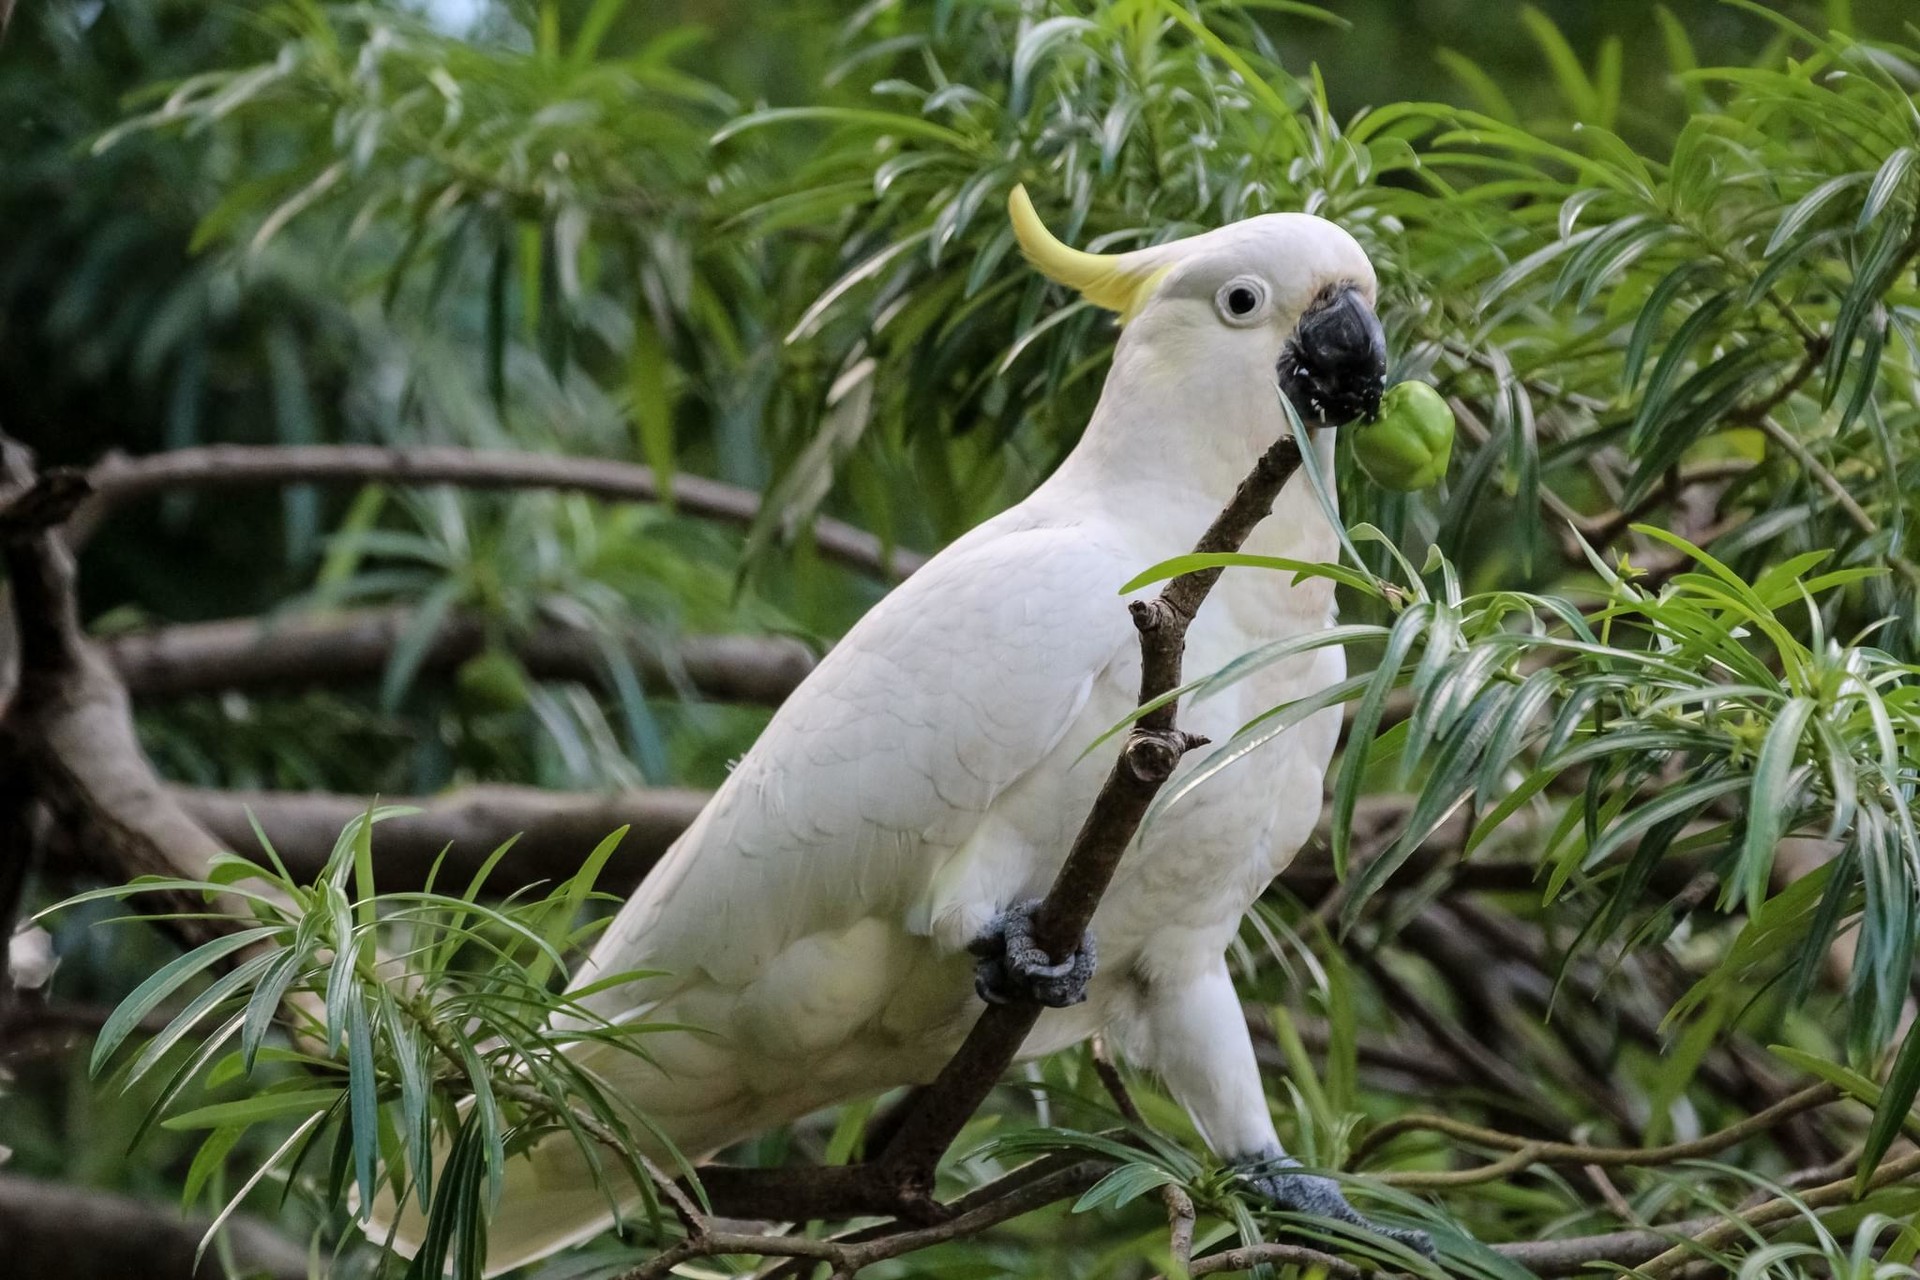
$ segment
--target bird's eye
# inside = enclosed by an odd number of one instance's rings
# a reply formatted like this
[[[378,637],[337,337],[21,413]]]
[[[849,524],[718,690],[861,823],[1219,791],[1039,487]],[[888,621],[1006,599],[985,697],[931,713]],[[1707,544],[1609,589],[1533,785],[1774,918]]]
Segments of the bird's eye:
[[[1225,284],[1216,296],[1216,307],[1222,318],[1231,324],[1245,325],[1258,318],[1265,308],[1267,293],[1264,283],[1255,278],[1239,277]]]

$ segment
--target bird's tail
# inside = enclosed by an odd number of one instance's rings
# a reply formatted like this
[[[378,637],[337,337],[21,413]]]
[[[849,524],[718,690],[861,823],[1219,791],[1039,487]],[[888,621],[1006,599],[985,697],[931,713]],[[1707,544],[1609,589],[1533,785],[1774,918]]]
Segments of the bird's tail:
[[[612,1196],[622,1199],[616,1215],[615,1200],[601,1187],[585,1154],[570,1134],[563,1132],[544,1137],[525,1153],[508,1158],[504,1170],[504,1189],[487,1221],[487,1255],[484,1275],[491,1277],[588,1240],[609,1229],[619,1218],[639,1211],[640,1197],[615,1160],[604,1160],[600,1176],[618,1182]],[[363,1229],[374,1243],[390,1246],[404,1257],[414,1258],[424,1242],[428,1219],[413,1196],[397,1210],[390,1187],[381,1188]],[[435,1166],[444,1167],[444,1150],[435,1151]]]

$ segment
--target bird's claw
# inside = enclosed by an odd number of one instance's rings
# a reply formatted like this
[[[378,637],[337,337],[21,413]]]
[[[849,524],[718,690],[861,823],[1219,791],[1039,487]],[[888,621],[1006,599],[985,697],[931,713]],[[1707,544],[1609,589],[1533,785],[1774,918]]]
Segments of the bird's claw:
[[[1008,906],[968,948],[978,959],[975,972],[975,989],[982,999],[991,1004],[1006,1004],[1027,998],[1050,1008],[1065,1008],[1085,1001],[1087,985],[1095,970],[1096,958],[1093,936],[1087,932],[1072,955],[1057,963],[1032,940],[1032,918],[1041,900],[1031,899]]]
[[[1332,1219],[1394,1241],[1429,1259],[1435,1256],[1434,1244],[1427,1232],[1378,1224],[1351,1207],[1334,1178],[1303,1172],[1299,1161],[1280,1153],[1255,1157],[1236,1166],[1241,1178],[1278,1207],[1307,1215]]]

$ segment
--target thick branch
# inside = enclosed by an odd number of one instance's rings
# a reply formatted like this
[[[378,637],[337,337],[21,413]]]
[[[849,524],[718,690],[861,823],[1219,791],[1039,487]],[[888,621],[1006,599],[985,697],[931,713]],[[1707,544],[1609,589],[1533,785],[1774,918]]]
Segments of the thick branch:
[[[443,881],[461,888],[489,854],[508,839],[519,837],[492,874],[493,889],[502,894],[540,880],[554,880],[574,873],[599,841],[622,824],[633,828],[606,865],[597,886],[611,892],[628,893],[700,811],[708,795],[701,791],[668,788],[601,794],[552,793],[522,786],[477,786],[438,797],[382,797],[380,803],[421,807],[420,815],[381,821],[374,840],[377,880],[383,890],[419,889],[441,852],[451,846],[441,873]],[[315,877],[344,826],[366,812],[370,798],[322,793],[274,793],[175,788],[171,794],[184,811],[228,846],[256,858],[261,856],[248,814],[257,820],[292,873],[303,880]]]
[[[317,792],[239,791],[179,786],[168,788],[175,802],[222,845],[255,858],[259,849],[248,815],[256,817],[295,876],[311,876],[321,866],[343,827],[375,802],[421,808],[422,814],[382,822],[375,844],[381,886],[393,890],[418,889],[443,849],[448,850],[441,876],[465,880],[503,841],[517,840],[495,871],[495,885],[504,891],[572,873],[596,843],[616,827],[630,823],[634,828],[607,866],[599,885],[612,892],[629,892],[706,804],[708,793],[690,789],[654,788],[621,792],[555,792],[526,786],[480,785],[426,797],[349,795]],[[1451,868],[1450,893],[1526,891],[1536,882],[1537,869],[1525,862],[1490,861]],[[1278,883],[1307,902],[1322,897],[1336,882],[1324,859],[1304,856],[1282,873]],[[1362,843],[1391,840],[1408,805],[1401,797],[1373,797],[1363,800]],[[1454,848],[1444,839],[1428,843],[1408,865],[1413,879],[1439,867]]]
[[[437,446],[388,447],[365,445],[291,446],[220,445],[176,450],[140,458],[110,455],[88,473],[103,509],[151,494],[190,488],[212,489],[328,482],[446,485],[484,489],[558,488],[616,501],[659,502],[662,489],[651,467],[596,458]],[[812,524],[813,541],[825,557],[883,578],[904,578],[924,563],[924,557],[909,551],[886,548],[876,536],[837,520],[819,517]],[[760,497],[750,491],[699,476],[678,474],[671,485],[674,504],[687,513],[738,525],[750,525],[760,513]]]
[[[15,1276],[138,1276],[146,1280],[190,1280],[219,1274],[219,1263],[211,1257],[196,1271],[195,1254],[206,1223],[181,1218],[176,1209],[122,1196],[9,1175],[0,1175],[0,1242],[4,1242],[4,1262],[0,1269]],[[308,1275],[307,1252],[263,1223],[243,1217],[229,1222],[223,1233],[243,1274],[264,1274],[279,1280],[303,1280]]]
[[[65,522],[94,491],[84,475],[71,469],[59,468],[40,474],[26,487],[17,487],[17,482],[26,477],[18,470],[9,470],[15,484],[10,493],[0,494],[0,540],[13,540],[31,536]]]
[[[319,686],[377,680],[413,624],[414,613],[405,607],[368,609],[295,618],[236,619],[178,625],[116,635],[102,641],[107,656],[134,697],[164,697],[237,689]],[[681,637],[668,649],[634,636],[618,644],[641,678],[657,684],[683,683],[716,700],[777,705],[809,674],[816,660],[808,646],[793,638],[741,635]],[[609,674],[599,639],[578,629],[554,625],[508,639],[512,651],[533,677],[605,684]],[[483,651],[489,642],[489,622],[479,614],[452,614],[442,622],[419,661],[422,672],[448,672]]]
[[[0,542],[11,591],[19,665],[18,684],[0,722],[0,761],[16,761],[24,789],[75,837],[74,846],[115,880],[151,873],[201,878],[220,845],[188,817],[162,787],[135,738],[126,693],[103,658],[81,631],[75,598],[73,560],[58,538],[43,531]],[[22,448],[0,440],[0,480],[19,488],[33,486],[30,460]],[[173,926],[190,938],[204,937],[214,925],[181,920]],[[179,901],[181,908],[204,910],[204,904]]]

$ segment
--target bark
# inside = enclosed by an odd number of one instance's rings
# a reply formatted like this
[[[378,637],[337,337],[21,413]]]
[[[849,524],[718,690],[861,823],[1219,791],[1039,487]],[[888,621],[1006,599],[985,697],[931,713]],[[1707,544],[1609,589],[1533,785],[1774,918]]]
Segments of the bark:
[[[161,784],[135,738],[126,692],[99,651],[83,634],[78,618],[72,556],[51,528],[85,492],[57,474],[36,478],[25,450],[0,438],[0,487],[14,491],[0,545],[12,598],[18,677],[0,720],[0,761],[12,761],[8,801],[14,812],[3,824],[16,833],[24,828],[20,810],[29,798],[72,836],[72,845],[108,877],[120,881],[144,874],[202,877],[221,845],[186,815]],[[175,920],[170,925],[187,940],[204,940],[216,926],[200,920]],[[169,905],[157,910],[205,911],[206,903],[173,895],[156,895]],[[51,488],[61,491],[62,502],[34,509],[35,498]],[[23,508],[38,512],[34,523],[16,519]]]
[[[233,690],[327,686],[377,681],[414,623],[414,613],[406,607],[365,609],[295,618],[245,618],[175,625],[111,636],[101,642],[108,659],[135,698],[161,698]],[[713,700],[778,705],[815,666],[814,654],[804,643],[784,636],[719,635],[681,637],[667,646],[636,635],[614,642],[642,679],[657,686],[684,685]],[[511,650],[533,678],[607,685],[609,665],[597,636],[575,628],[551,625],[506,640]],[[422,673],[445,674],[488,648],[489,621],[479,614],[456,613],[442,621],[419,661]]]
[[[510,490],[541,488],[578,492],[613,501],[662,502],[662,487],[652,468],[608,459],[440,446],[391,447],[367,445],[268,446],[220,445],[181,449],[141,458],[111,455],[93,468],[88,477],[100,496],[82,516],[89,526],[115,505],[161,492],[330,482],[438,485]],[[837,520],[823,517],[812,521],[811,537],[822,556],[883,578],[904,578],[925,562],[925,556],[885,545],[877,536]],[[745,527],[759,518],[761,497],[751,491],[695,475],[678,474],[671,483],[673,505],[690,514]]]
[[[135,1276],[147,1280],[215,1280],[223,1274],[219,1257],[211,1247],[197,1269],[193,1261],[207,1223],[183,1218],[175,1207],[153,1204],[127,1196],[50,1183],[27,1177],[0,1173],[0,1272],[17,1277],[70,1277],[74,1280],[116,1280]],[[306,1251],[257,1220],[242,1217],[228,1222],[223,1232],[243,1275],[264,1275],[277,1280],[304,1280],[308,1273]]]
[[[706,792],[668,788],[601,794],[564,794],[517,786],[480,786],[437,797],[379,799],[381,804],[419,806],[420,815],[385,819],[374,830],[377,883],[383,891],[420,888],[443,850],[447,850],[440,885],[459,891],[496,847],[517,836],[514,846],[496,867],[490,884],[501,895],[537,881],[560,879],[576,871],[599,841],[624,824],[633,827],[606,866],[597,887],[628,894],[705,804]],[[367,812],[369,797],[316,793],[274,793],[175,788],[171,796],[192,819],[230,847],[258,860],[262,857],[248,814],[252,814],[297,879],[309,880],[317,874],[345,824]]]

